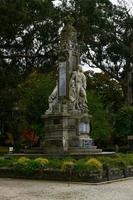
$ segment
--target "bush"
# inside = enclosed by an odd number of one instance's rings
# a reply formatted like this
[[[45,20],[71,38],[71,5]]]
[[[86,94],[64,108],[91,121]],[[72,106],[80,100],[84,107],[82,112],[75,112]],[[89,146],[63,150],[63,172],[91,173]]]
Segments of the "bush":
[[[63,162],[61,168],[62,171],[66,171],[71,170],[73,169],[75,164],[74,161],[70,160],[67,160]]]
[[[113,158],[107,157],[101,157],[97,158],[100,159],[98,160],[102,162],[104,166],[107,166],[111,168],[124,168],[126,165],[126,163],[124,159],[123,159],[119,156]]]
[[[122,159],[126,166],[130,166],[133,165],[133,154],[119,154],[118,156]]]
[[[17,164],[24,166],[25,166],[29,163],[30,159],[26,157],[21,157],[17,160]]]
[[[49,162],[48,159],[40,157],[38,159],[37,157],[34,161],[42,167],[46,167],[44,166],[48,165]]]
[[[12,164],[16,161],[13,160],[10,160],[2,158],[0,158],[0,167],[10,167],[14,165]]]
[[[83,159],[79,160],[78,160],[75,165],[74,170],[77,172],[82,172],[87,171],[86,165],[85,164],[85,160]]]
[[[62,162],[64,161],[57,159],[51,159],[50,161],[49,159],[48,167],[54,169],[60,169],[62,165]]]
[[[101,162],[98,160],[94,158],[90,159],[85,162],[86,168],[93,171],[93,170],[96,171],[101,171],[103,166]]]
[[[36,162],[34,160],[30,160],[27,165],[24,166],[22,170],[23,173],[28,176],[34,174],[35,170],[39,169],[40,167],[40,165]]]
[[[98,160],[94,158],[88,158],[86,159],[82,159],[77,161],[75,165],[74,170],[78,172],[84,172],[97,171],[101,171],[103,166],[101,162]]]

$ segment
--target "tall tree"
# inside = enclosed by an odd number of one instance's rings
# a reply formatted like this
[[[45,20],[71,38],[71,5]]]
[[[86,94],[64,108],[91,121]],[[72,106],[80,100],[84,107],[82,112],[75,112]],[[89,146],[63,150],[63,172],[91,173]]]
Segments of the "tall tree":
[[[133,45],[132,47],[133,39],[133,29],[132,31],[133,23],[133,16],[128,12],[127,8],[122,6],[121,4],[118,6],[114,5],[108,0],[93,0],[95,1],[87,0],[70,0],[68,4],[67,1],[62,1],[62,9],[64,13],[72,15],[75,19],[75,25],[79,33],[79,41],[81,42],[82,58],[83,61],[93,68],[99,68],[106,73],[112,78],[118,81],[122,88],[125,99],[130,103],[128,99],[131,94],[128,92],[129,88],[129,74],[131,70],[131,64],[133,61]]]
[[[9,123],[6,121],[10,121],[12,116],[12,111],[15,102],[19,100],[19,97],[16,88],[18,84],[26,78],[28,74],[32,72],[35,68],[39,70],[51,70],[54,65],[57,55],[56,51],[58,40],[58,33],[60,21],[58,8],[54,7],[52,0],[0,0],[0,75],[1,73],[0,80],[0,129],[3,129],[4,124]]]
[[[25,0],[0,0],[0,58],[5,60],[6,64],[10,66],[17,66],[22,73],[29,71],[34,67],[43,68],[43,67],[48,68],[54,64],[53,59],[54,61],[56,51],[54,51],[57,45],[58,31],[59,27],[58,22],[59,24],[57,8],[55,8],[51,0],[29,0],[31,1]]]

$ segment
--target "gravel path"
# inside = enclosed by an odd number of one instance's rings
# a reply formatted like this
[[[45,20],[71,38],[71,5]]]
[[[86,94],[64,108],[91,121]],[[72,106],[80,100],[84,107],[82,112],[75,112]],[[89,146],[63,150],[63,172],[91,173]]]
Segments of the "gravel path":
[[[96,185],[74,184],[63,183],[61,182],[46,181],[24,180],[8,179],[4,179],[0,178],[0,200],[133,200],[133,179],[131,180],[126,180],[119,182],[112,183],[108,184]]]

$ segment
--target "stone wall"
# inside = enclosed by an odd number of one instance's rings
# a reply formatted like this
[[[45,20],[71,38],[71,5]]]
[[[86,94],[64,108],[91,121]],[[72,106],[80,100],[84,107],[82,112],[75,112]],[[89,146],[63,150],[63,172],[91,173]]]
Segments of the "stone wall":
[[[71,181],[95,183],[107,181],[109,181],[121,179],[129,177],[133,177],[133,166],[131,166],[124,169],[113,168],[111,169],[107,168],[105,169],[101,172],[92,171],[88,172],[82,172],[78,173],[73,171],[66,171],[66,172],[59,170],[39,170],[35,170],[28,174],[24,172],[17,170],[16,170],[13,168],[1,168],[0,171],[0,177],[3,178],[22,178],[35,179],[48,180],[67,181]]]

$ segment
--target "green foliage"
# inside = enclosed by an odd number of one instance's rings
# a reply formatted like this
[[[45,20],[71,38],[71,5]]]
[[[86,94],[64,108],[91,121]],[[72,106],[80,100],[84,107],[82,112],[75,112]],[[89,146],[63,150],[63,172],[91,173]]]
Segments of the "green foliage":
[[[32,129],[37,135],[41,136],[44,130],[43,129],[44,125],[41,119],[41,117],[44,113],[48,107],[48,97],[53,89],[54,87],[55,82],[55,78],[53,73],[45,74],[39,73],[35,71],[21,84],[19,84],[17,90],[20,98],[19,99],[17,105],[18,108],[19,106],[19,116],[14,115],[14,120],[12,125],[12,129],[14,136],[16,131],[16,130],[13,131],[14,126],[16,128],[17,126],[18,130],[19,134],[20,134],[27,129]],[[15,139],[17,139],[18,135],[17,135]]]
[[[62,160],[56,159],[50,159],[48,164],[48,168],[55,169],[61,169],[62,164]]]
[[[42,167],[43,167],[47,166],[49,162],[48,159],[40,157],[38,159],[37,157],[34,161]]]
[[[82,159],[77,161],[75,164],[74,170],[78,172],[84,172],[97,171],[101,171],[102,169],[102,164],[98,159],[92,158],[88,158],[86,159]]]
[[[91,123],[92,127],[92,131],[91,134],[95,141],[96,141],[97,145],[102,145],[102,146],[106,144],[106,145],[109,144],[112,131],[111,124],[110,126],[109,120],[110,120],[109,116],[107,112],[104,108],[102,101],[95,93],[94,91],[87,91],[88,105],[90,115],[91,113],[92,115]]]
[[[70,159],[63,160],[61,159],[49,159],[49,160],[40,157],[33,160],[30,159],[26,157],[21,157],[18,159],[8,159],[0,158],[0,167],[14,167],[15,171],[21,172],[26,175],[31,175],[37,171],[42,173],[43,171],[45,174],[45,169],[52,170],[70,171],[74,171],[80,173],[88,172],[92,172],[93,171],[98,172],[102,171],[105,167],[112,168],[124,169],[125,168],[129,166],[133,166],[133,154],[117,154],[113,157],[101,156],[95,157],[90,156],[83,159],[78,160]]]
[[[54,58],[53,50],[52,46],[56,45],[57,41],[55,37],[57,38],[58,30],[58,22],[59,24],[57,9],[53,5],[52,0],[29,0],[31,1],[25,0],[4,0],[6,1],[1,0],[0,7],[0,26],[1,46],[0,51],[1,55],[5,56],[4,50],[8,51],[11,62],[6,62],[6,66],[14,66],[14,70],[19,71],[22,73],[26,72],[26,73],[36,66],[41,67],[48,67],[48,65],[53,64],[52,61]],[[43,48],[48,50],[44,51],[43,52]],[[15,57],[11,56],[15,54]],[[49,63],[50,57],[51,61]],[[41,61],[41,66],[39,65]]]
[[[7,160],[9,159],[0,158],[0,167],[10,167],[14,165],[12,164],[16,161],[13,159]]]
[[[26,117],[29,120],[30,124],[37,124],[37,122],[40,122],[40,118],[41,116],[48,107],[48,97],[53,89],[54,87],[55,81],[54,74],[52,73],[46,74],[42,74],[35,71],[35,72],[32,73],[24,83],[18,86],[18,90],[21,97],[20,101],[18,103],[19,107],[23,110],[24,110]]]
[[[79,159],[81,160],[78,160],[75,164],[74,170],[77,172],[83,172],[87,170],[87,166],[85,164],[85,160],[83,159]]]
[[[57,8],[55,8],[51,0],[11,0],[0,0],[0,72],[1,76],[0,81],[0,119],[4,133],[7,129],[11,129],[14,135],[15,130],[12,130],[12,128],[17,126],[18,122],[15,115],[12,119],[13,112],[13,108],[18,101],[21,96],[19,96],[19,89],[16,87],[25,80],[30,73],[35,69],[42,71],[50,71],[54,68],[55,64],[55,60],[57,60],[57,55],[56,51],[58,40],[58,32],[60,20],[59,19],[59,13]],[[16,130],[16,135],[19,135],[18,131]],[[46,100],[43,105],[47,105]]]
[[[101,69],[108,76],[108,80],[101,81],[101,78],[94,76],[93,80],[97,84],[93,84],[93,88],[100,94],[104,104],[101,101],[94,93],[88,96],[90,111],[93,116],[92,121],[92,125],[93,129],[92,134],[97,142],[101,145],[108,144],[112,130],[109,123],[110,114],[112,122],[115,113],[123,103],[123,95],[126,101],[128,88],[128,74],[132,60],[132,30],[133,18],[125,7],[120,6],[113,6],[109,0],[78,0],[62,1],[61,7],[55,7],[52,0],[0,0],[0,72],[1,76],[0,83],[0,116],[1,128],[4,133],[7,129],[11,130],[14,137],[14,141],[17,141],[15,145],[18,149],[20,145],[19,135],[21,131],[26,128],[33,128],[40,136],[42,132],[42,125],[41,116],[47,108],[48,104],[47,99],[54,86],[54,75],[44,73],[44,76],[33,71],[47,72],[55,68],[55,63],[58,57],[58,50],[59,33],[65,17],[69,15],[75,19],[74,26],[78,32],[78,40],[81,44],[81,57],[84,62],[89,64],[92,68],[97,67]],[[121,143],[124,143],[126,137],[125,132],[129,135],[131,128],[128,121],[124,126],[115,126],[115,133],[113,137]],[[13,111],[16,101],[20,108],[19,115]],[[108,107],[112,113],[108,113],[103,109]],[[125,118],[124,124],[127,120]]]
[[[118,159],[119,157],[122,161],[123,160],[124,163],[125,161],[126,166],[132,166],[133,164],[133,154],[118,154]]]
[[[102,163],[98,160],[94,158],[90,158],[92,159],[87,160],[85,163],[87,169],[92,170],[101,171],[103,166],[102,167]]]
[[[23,168],[18,169],[20,172],[21,170],[23,174],[27,176],[34,174],[34,172],[38,169],[40,169],[40,164],[34,161],[35,160],[31,160],[26,164],[28,165],[24,165]]]
[[[114,132],[114,136],[115,140],[117,143],[118,144],[126,144],[127,142],[127,137],[128,135],[132,135],[133,133],[133,106],[126,106],[122,107],[116,115],[115,119]]]
[[[21,157],[16,161],[14,162],[14,166],[16,170],[25,174],[26,175],[31,175],[37,170],[41,170],[45,168],[46,168],[46,165],[47,167],[49,161],[47,159],[43,158],[40,157],[35,159],[36,160],[32,160],[26,157]]]
[[[115,158],[109,157],[98,157],[99,161],[102,161],[100,162],[104,164],[103,165],[108,167],[111,168],[124,168],[126,166],[126,162],[125,159],[121,159],[123,158],[119,156],[117,157],[113,157]]]
[[[25,157],[21,157],[17,160],[16,164],[23,166],[27,166],[29,164],[30,160],[29,158]]]
[[[104,107],[110,111],[111,113],[112,114],[120,109],[124,102],[124,100],[122,90],[120,84],[115,80],[111,78],[108,74],[109,73],[100,72],[102,73],[96,73],[88,71],[87,73],[86,71],[87,83],[87,87],[88,91],[91,90],[93,90],[97,92],[95,93],[99,95],[102,100]]]
[[[79,39],[82,43],[82,60],[87,63],[93,68],[99,68],[106,73],[112,78],[118,82],[122,89],[124,95],[125,101],[128,94],[128,88],[127,84],[128,74],[128,70],[130,67],[130,61],[132,64],[132,32],[133,16],[129,12],[125,5],[123,7],[120,2],[118,6],[114,5],[108,0],[93,0],[95,1],[87,0],[72,0],[68,3],[62,3],[62,9],[65,15],[69,13],[75,18],[75,26],[79,33]]]
[[[66,160],[62,162],[61,170],[64,171],[68,171],[73,169],[75,164],[75,162],[71,160]]]

